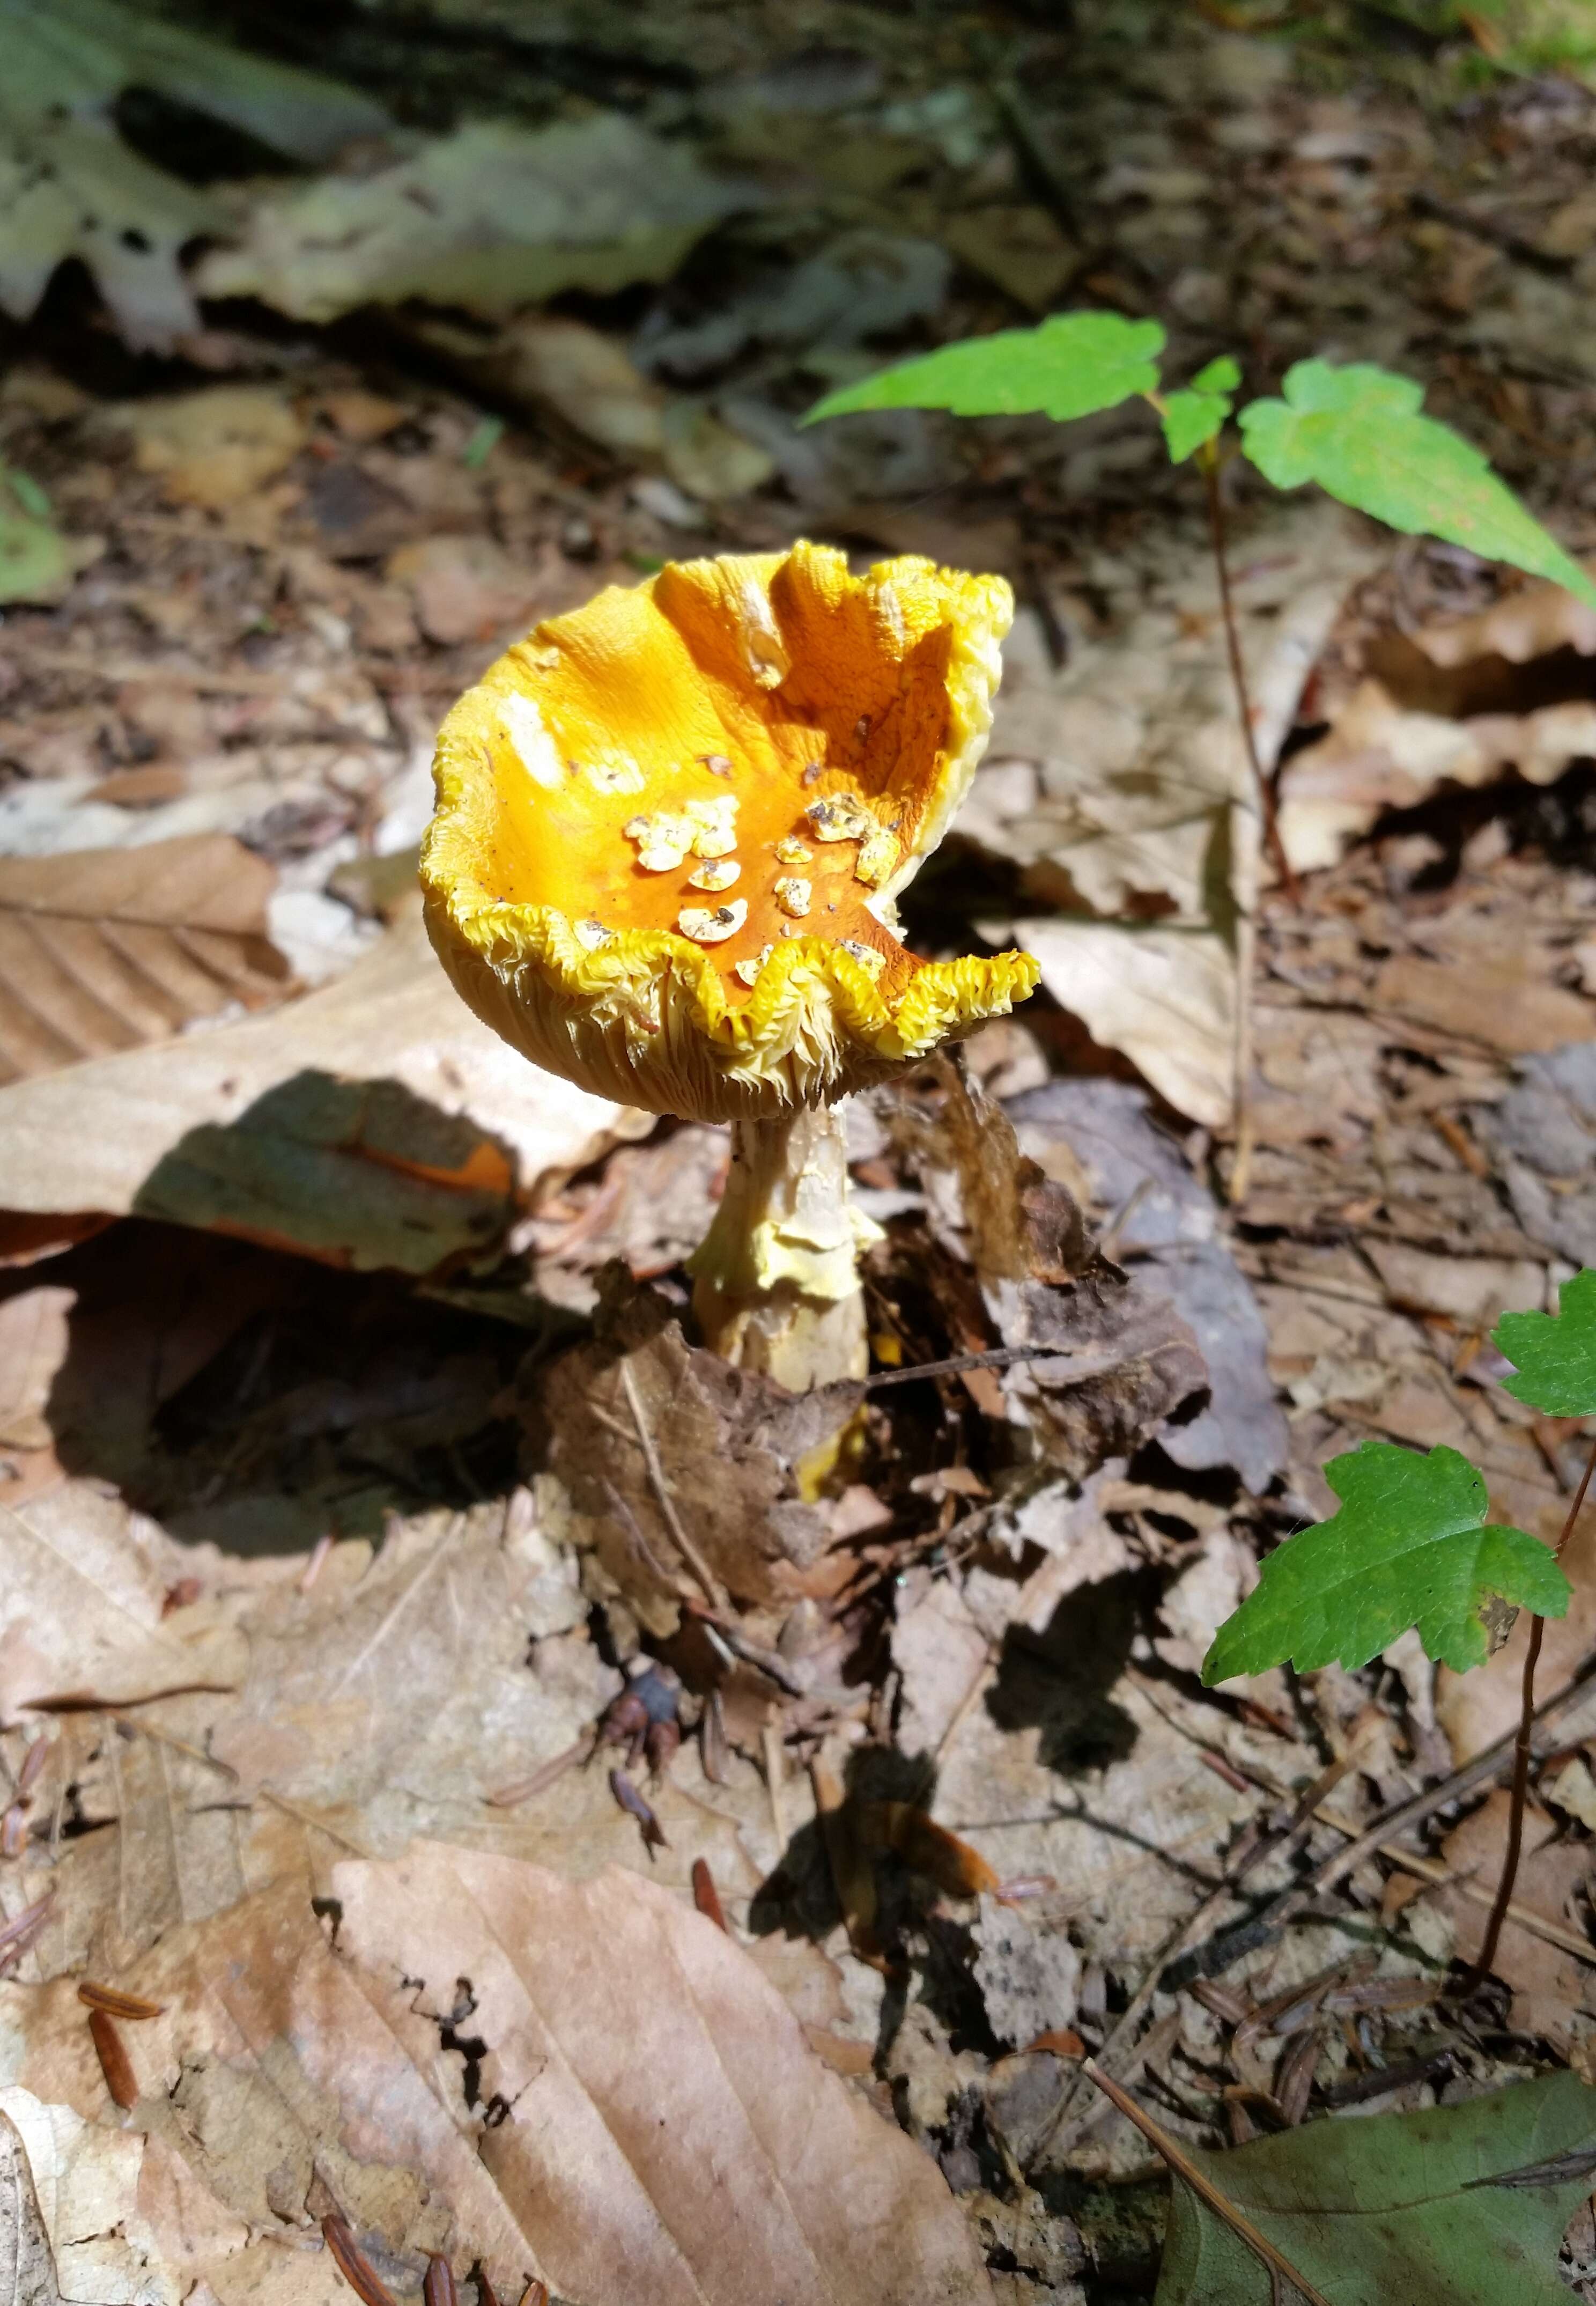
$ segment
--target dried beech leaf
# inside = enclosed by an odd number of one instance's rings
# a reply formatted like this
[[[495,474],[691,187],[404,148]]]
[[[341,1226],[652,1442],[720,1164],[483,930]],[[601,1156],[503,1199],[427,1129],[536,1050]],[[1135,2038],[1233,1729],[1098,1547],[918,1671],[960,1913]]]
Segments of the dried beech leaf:
[[[1412,637],[1431,662],[1446,669],[1495,655],[1518,665],[1566,647],[1587,656],[1596,655],[1596,609],[1561,585],[1544,579],[1529,583],[1481,611],[1417,631]],[[1585,574],[1596,576],[1596,564],[1586,562]]]
[[[808,2050],[802,2028],[751,1956],[673,1893],[613,1868],[583,1886],[519,1861],[422,1843],[397,1864],[346,1863],[334,1870],[338,1928],[317,1923],[303,1885],[280,1883],[205,1923],[178,1925],[130,1971],[128,1984],[166,2007],[130,2037],[149,2132],[86,2127],[107,2114],[103,2086],[81,2054],[81,2011],[69,1987],[7,1991],[0,2106],[23,2121],[45,2229],[99,2260],[70,2267],[69,2297],[135,2297],[175,2306],[204,2280],[226,2306],[262,2298],[303,2306],[338,2295],[331,2264],[286,2247],[331,2198],[388,2287],[414,2295],[436,2252],[463,2278],[480,2259],[499,2296],[518,2297],[532,2278],[586,2306],[736,2306],[777,2296],[796,2306],[992,2306],[989,2283],[962,2215],[934,2164]],[[446,2045],[463,2004],[482,2050],[468,2103],[465,2056]],[[47,2183],[78,2184],[58,2222]]]
[[[152,1047],[99,1057],[67,1074],[0,1087],[0,1132],[7,1149],[3,1201],[11,1211],[135,1213],[244,1235],[343,1266],[429,1273],[449,1261],[490,1250],[542,1179],[579,1166],[651,1122],[535,1071],[462,1010],[430,950],[418,919],[399,924],[343,978],[273,1013]],[[136,850],[110,858],[120,868],[151,852]],[[38,876],[49,868],[31,859],[15,871]]]
[[[736,209],[759,204],[747,188],[707,175],[680,141],[656,139],[623,113],[602,112],[533,131],[510,122],[475,121],[389,167],[270,189],[251,212],[235,245],[213,249],[198,268],[201,294],[212,297],[255,294],[292,317],[326,321],[355,306],[420,296],[486,314],[545,300],[573,286],[604,295],[640,280],[663,280],[712,226]]]
[[[790,2306],[959,2306],[990,2301],[988,2280],[962,2216],[935,2167],[808,2051],[799,2025],[750,1958],[712,1924],[654,1885],[613,1870],[580,1887],[540,1869],[469,1852],[422,1849],[394,1866],[339,1866],[340,1953],[359,1964],[373,1999],[386,1985],[395,2008],[449,2009],[465,1974],[476,1998],[471,2023],[487,2045],[479,2087],[509,2113],[480,2137],[480,2164],[555,2292],[598,2306],[745,2306],[748,2299],[781,2298]]]
[[[48,858],[0,858],[0,1082],[48,1072],[88,1057],[171,1038],[190,1023],[238,1001],[252,1009],[283,997],[290,969],[267,934],[267,904],[277,877],[273,867],[230,835],[211,833],[126,849],[71,851]]]
[[[10,2115],[0,2111],[0,2200],[5,2204],[5,2214],[0,2220],[0,2292],[19,2302],[19,2306],[62,2306],[55,2264],[47,2230],[40,2210],[30,2161],[21,2135]]]

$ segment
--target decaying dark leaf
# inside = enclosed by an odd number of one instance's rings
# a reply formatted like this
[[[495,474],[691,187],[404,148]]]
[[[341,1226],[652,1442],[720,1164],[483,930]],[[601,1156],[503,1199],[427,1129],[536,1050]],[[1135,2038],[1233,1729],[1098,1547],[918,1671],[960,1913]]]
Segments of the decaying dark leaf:
[[[960,1065],[944,1052],[922,1070],[889,1126],[901,1150],[923,1172],[952,1173],[958,1179],[967,1246],[987,1318],[1004,1345],[1046,1347],[1046,1356],[1022,1365],[1003,1381],[1010,1417],[1031,1426],[1043,1456],[1074,1474],[1085,1473],[1108,1456],[1137,1447],[1165,1418],[1207,1390],[1208,1374],[1193,1333],[1170,1303],[1088,1248],[1080,1212],[1068,1191],[1020,1153],[1011,1123]]]
[[[601,1567],[653,1633],[671,1632],[684,1599],[733,1600],[753,1604],[794,1600],[828,1542],[828,1516],[802,1495],[803,1467],[832,1448],[863,1397],[856,1387],[794,1396],[769,1379],[687,1345],[668,1300],[635,1284],[623,1268],[605,1268],[594,1339],[538,1371],[526,1413],[537,1457],[565,1483]]]

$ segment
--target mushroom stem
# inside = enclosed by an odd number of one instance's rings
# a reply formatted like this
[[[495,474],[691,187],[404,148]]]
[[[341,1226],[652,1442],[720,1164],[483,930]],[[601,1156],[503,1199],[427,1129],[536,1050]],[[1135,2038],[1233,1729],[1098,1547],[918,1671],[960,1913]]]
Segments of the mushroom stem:
[[[695,1277],[694,1308],[706,1345],[730,1362],[764,1371],[795,1391],[866,1373],[867,1346],[858,1260],[859,1250],[878,1236],[875,1226],[851,1205],[845,1128],[836,1107],[825,1105],[769,1119],[737,1120],[731,1123],[731,1162],[726,1189],[709,1234],[688,1263]]]

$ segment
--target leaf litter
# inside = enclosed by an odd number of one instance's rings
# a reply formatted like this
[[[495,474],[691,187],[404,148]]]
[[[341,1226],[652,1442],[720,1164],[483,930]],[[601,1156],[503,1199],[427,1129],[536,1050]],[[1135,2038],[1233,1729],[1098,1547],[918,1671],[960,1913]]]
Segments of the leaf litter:
[[[1253,898],[1189,500],[1131,509],[1152,421],[1090,417],[1061,457],[1021,418],[977,449],[909,413],[852,418],[835,448],[791,429],[815,380],[842,385],[886,322],[859,293],[900,243],[898,328],[990,294],[990,247],[1019,243],[1011,154],[986,101],[789,64],[745,87],[722,23],[684,11],[703,106],[649,117],[716,169],[762,170],[765,202],[711,223],[713,285],[692,264],[641,305],[452,329],[448,389],[297,345],[293,362],[216,329],[224,382],[140,401],[115,425],[45,370],[13,372],[0,397],[7,465],[47,486],[59,533],[109,545],[50,618],[10,614],[0,648],[6,845],[29,857],[243,837],[276,870],[267,924],[299,978],[341,980],[260,1019],[60,1075],[73,1102],[34,1110],[37,1182],[7,1223],[4,2038],[52,2046],[8,2095],[63,2293],[346,2294],[318,2234],[336,2208],[388,2288],[413,2292],[440,2248],[471,2262],[519,2215],[488,2164],[529,2144],[515,2112],[488,2122],[500,2046],[460,2000],[451,1939],[414,1965],[386,1867],[512,1868],[585,1917],[660,1892],[684,1926],[700,1861],[746,1962],[786,2000],[810,2048],[897,2152],[894,2118],[956,2191],[994,2294],[1006,2304],[1151,2283],[1162,2202],[1141,2140],[1074,2076],[1072,2033],[1194,2148],[1279,2128],[1270,2148],[1371,2134],[1327,2116],[1498,2091],[1549,2059],[1585,2067],[1585,1713],[1566,1707],[1538,1749],[1548,1757],[1493,2032],[1438,2012],[1432,1990],[1499,1852],[1500,1800],[1468,1791],[1398,1842],[1387,1832],[1312,1912],[1271,1926],[1269,1901],[1318,1878],[1350,1838],[1445,1783],[1511,1722],[1523,1632],[1467,1678],[1398,1644],[1387,1665],[1272,1669],[1205,1696],[1195,1678],[1216,1627],[1243,1601],[1260,1554],[1334,1504],[1319,1466],[1370,1439],[1482,1464],[1491,1515],[1555,1534],[1580,1437],[1506,1391],[1485,1342],[1496,1312],[1549,1310],[1558,1259],[1579,1262],[1591,1042],[1579,660],[1589,655],[1569,595],[1504,587],[1466,556],[1409,553],[1395,570],[1354,530],[1272,532],[1239,507],[1243,619],[1288,810],[1324,795],[1309,905]],[[626,1115],[542,1131],[431,991],[397,894],[423,813],[431,728],[482,662],[530,619],[663,557],[721,543],[779,545],[794,521],[1027,573],[1029,610],[964,851],[959,909],[1060,940],[1054,1006],[969,1053],[1016,1134],[943,1073],[855,1116],[855,1174],[885,1231],[871,1272],[883,1370],[1010,1344],[1047,1354],[832,1404],[843,1453],[829,1476],[776,1403],[720,1399],[673,1325],[721,1142],[684,1129],[627,1143]],[[1417,209],[1400,294],[1381,273],[1366,216],[1371,181],[1400,214],[1417,179],[1490,221],[1532,193],[1534,228],[1577,195],[1575,113],[1537,89],[1491,98],[1496,176],[1470,176],[1480,130],[1421,115],[1394,82],[1355,115],[1295,78],[1284,51],[1205,30],[1131,56],[1089,12],[1094,67],[1065,140],[1105,164],[1084,177],[1054,267],[1090,242],[1188,315],[1183,374],[1233,310],[1279,349],[1279,369],[1325,352],[1447,370],[1429,402],[1519,481],[1547,436],[1573,436],[1571,297],[1559,281],[1536,354],[1549,380],[1504,370],[1491,327],[1523,324],[1515,258]],[[296,1977],[371,1972],[337,1882],[370,1870],[412,2128],[341,2114],[335,2035],[303,2021],[326,2092],[301,2120],[227,2066],[209,2000],[188,2025],[174,2129],[117,2126],[78,1975],[164,2000],[221,1950],[280,1949]],[[590,331],[648,428],[643,445],[585,432],[516,345],[553,327]],[[254,247],[329,188],[423,175],[439,147],[387,147],[365,175],[226,196]],[[723,495],[674,445],[687,401],[760,446]],[[241,1132],[222,1089],[246,1057],[266,1100],[323,1068],[337,1089]],[[1577,1540],[1569,1618],[1549,1628],[1548,1689],[1590,1649]],[[1236,924],[1255,916],[1259,999],[1237,1049]],[[624,1277],[653,1282],[647,1336],[618,1347]],[[678,2076],[638,2068],[684,2132],[704,2117]],[[157,2111],[150,2024],[111,2021]],[[1238,1065],[1251,1178],[1227,1214]],[[957,2266],[946,2196],[910,2189]],[[725,1534],[740,1514],[760,1531],[754,1567]],[[1157,955],[1164,976],[1131,983],[1122,955]],[[562,1464],[548,1461],[547,1405],[561,1401]]]

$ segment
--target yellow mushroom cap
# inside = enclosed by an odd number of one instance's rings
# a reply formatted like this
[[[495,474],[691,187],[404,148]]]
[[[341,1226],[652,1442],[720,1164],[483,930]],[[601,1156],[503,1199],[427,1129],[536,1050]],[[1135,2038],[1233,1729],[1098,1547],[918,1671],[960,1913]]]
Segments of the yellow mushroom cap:
[[[437,741],[435,813],[422,848],[421,874],[431,938],[457,987],[476,1013],[533,1061],[602,1096],[701,1121],[772,1116],[877,1082],[1035,990],[1038,966],[1023,952],[926,963],[898,942],[892,901],[943,836],[985,748],[1012,602],[1007,584],[904,557],[853,576],[841,552],[800,542],[789,551],[670,564],[636,588],[610,587],[577,611],[546,621],[499,659],[449,713]],[[703,943],[679,932],[704,908],[686,841],[649,846],[642,822],[713,825],[703,851],[737,859],[737,929]],[[807,842],[809,901],[800,926],[777,895],[782,841]],[[815,842],[816,802],[822,822],[858,829]],[[679,869],[645,869],[649,857],[680,855]]]

